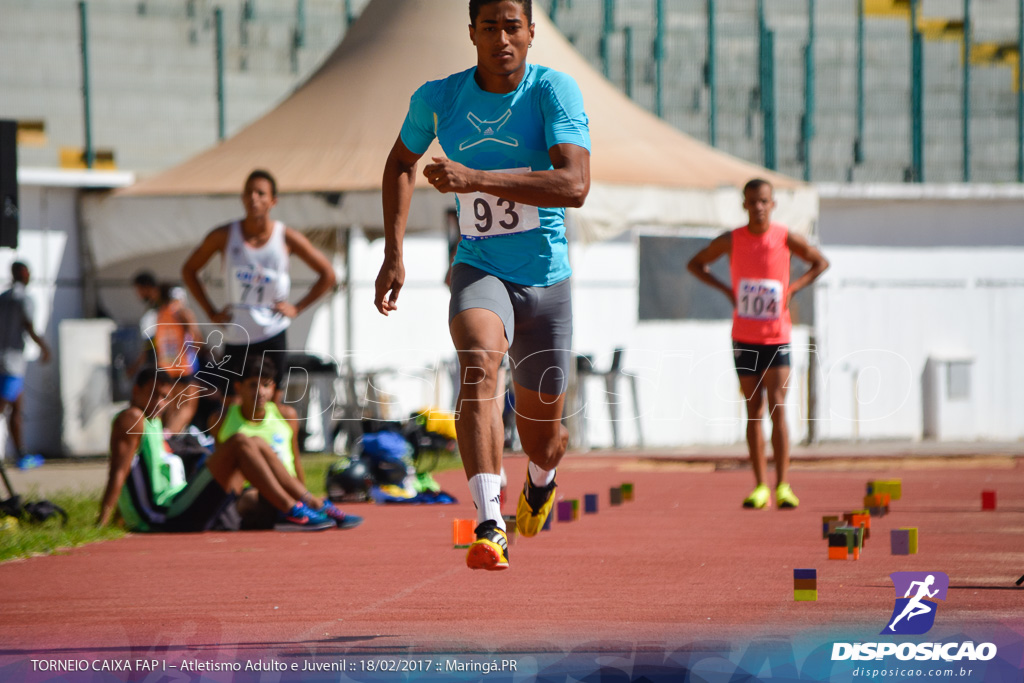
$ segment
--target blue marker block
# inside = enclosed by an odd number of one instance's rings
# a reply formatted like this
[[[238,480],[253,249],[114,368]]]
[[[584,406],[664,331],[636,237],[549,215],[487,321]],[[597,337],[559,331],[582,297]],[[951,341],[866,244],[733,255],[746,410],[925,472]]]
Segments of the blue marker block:
[[[794,569],[794,579],[816,579],[816,569],[812,568],[806,568],[802,569]]]
[[[585,513],[593,514],[598,512],[598,494],[585,494]]]

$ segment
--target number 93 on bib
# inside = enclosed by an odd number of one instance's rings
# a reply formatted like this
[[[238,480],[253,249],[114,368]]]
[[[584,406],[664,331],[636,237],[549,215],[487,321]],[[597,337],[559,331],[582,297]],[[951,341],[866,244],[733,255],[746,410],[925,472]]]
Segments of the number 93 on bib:
[[[761,320],[774,320],[780,318],[783,308],[783,285],[779,281],[767,279],[744,279],[740,280],[737,296],[737,313],[740,317]]]
[[[538,208],[534,206],[517,202],[482,192],[458,193],[460,231],[463,237],[470,240],[526,232],[540,227],[540,220]],[[494,171],[498,173],[527,173],[529,168],[519,168]]]

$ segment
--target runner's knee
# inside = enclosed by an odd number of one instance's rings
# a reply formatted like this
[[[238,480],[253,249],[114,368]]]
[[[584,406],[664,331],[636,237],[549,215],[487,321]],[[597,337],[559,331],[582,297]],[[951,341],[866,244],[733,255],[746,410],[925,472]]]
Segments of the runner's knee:
[[[760,420],[763,416],[764,406],[765,402],[761,392],[756,392],[751,398],[747,400],[747,415],[749,420]]]
[[[459,352],[459,360],[461,367],[461,376],[460,380],[463,386],[484,388],[495,386],[502,355],[496,352],[483,349],[468,349]]]

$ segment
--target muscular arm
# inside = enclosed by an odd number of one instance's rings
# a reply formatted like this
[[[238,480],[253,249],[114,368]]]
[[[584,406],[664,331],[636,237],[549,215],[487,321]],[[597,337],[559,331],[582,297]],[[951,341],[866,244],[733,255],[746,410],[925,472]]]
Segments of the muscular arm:
[[[226,310],[216,310],[211,302],[203,285],[198,276],[199,272],[217,252],[222,252],[226,248],[228,229],[225,225],[210,232],[188,258],[182,268],[182,280],[200,307],[211,321],[221,323],[230,321],[230,313]]]
[[[386,162],[382,184],[382,203],[385,234],[385,252],[384,261],[375,282],[375,306],[385,317],[391,311],[397,310],[397,299],[404,282],[405,274],[402,259],[402,245],[414,189],[417,164],[421,156],[409,150],[398,137]]]
[[[317,274],[318,278],[307,293],[294,307],[286,302],[278,302],[276,308],[289,317],[294,317],[300,314],[335,285],[336,280],[332,265],[325,255],[315,248],[306,236],[290,228],[286,228],[285,239],[289,252],[296,255]]]
[[[110,442],[110,463],[106,487],[102,498],[96,526],[103,526],[109,523],[116,508],[118,498],[129,473],[133,456],[138,450],[141,439],[141,426],[142,412],[136,408],[129,408],[121,413],[113,424]]]
[[[810,264],[810,268],[798,279],[790,283],[787,295],[791,298],[796,292],[814,282],[829,266],[829,262],[817,248],[809,244],[805,238],[789,231],[787,239],[787,245],[793,254]]]
[[[483,192],[514,201],[540,207],[566,207],[577,208],[582,206],[590,190],[590,152],[584,148],[574,144],[557,144],[548,149],[553,169],[519,174],[500,173],[476,170],[442,157],[433,157],[433,163],[424,167],[424,175],[435,189],[443,193],[456,192]]]
[[[731,232],[726,232],[712,240],[710,244],[695,255],[687,264],[687,270],[704,283],[720,291],[726,295],[735,308],[736,303],[734,292],[730,286],[720,280],[710,272],[710,265],[731,251]]]

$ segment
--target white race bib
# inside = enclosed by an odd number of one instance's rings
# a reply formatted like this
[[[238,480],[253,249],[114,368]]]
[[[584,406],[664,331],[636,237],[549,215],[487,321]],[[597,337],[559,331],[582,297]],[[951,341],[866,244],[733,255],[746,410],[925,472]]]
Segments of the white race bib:
[[[271,305],[280,300],[278,294],[279,278],[278,273],[268,270],[264,270],[251,266],[240,266],[232,269],[229,275],[229,291],[231,303],[236,305],[262,307]]]
[[[767,279],[741,279],[737,296],[737,313],[739,317],[760,320],[774,320],[780,318],[783,308],[783,285],[779,281]]]
[[[459,193],[459,217],[460,231],[466,239],[475,239],[526,232],[540,227],[539,211],[537,207],[516,202],[482,192]],[[510,173],[517,174],[530,172],[529,168],[523,168],[496,170],[495,173]]]

